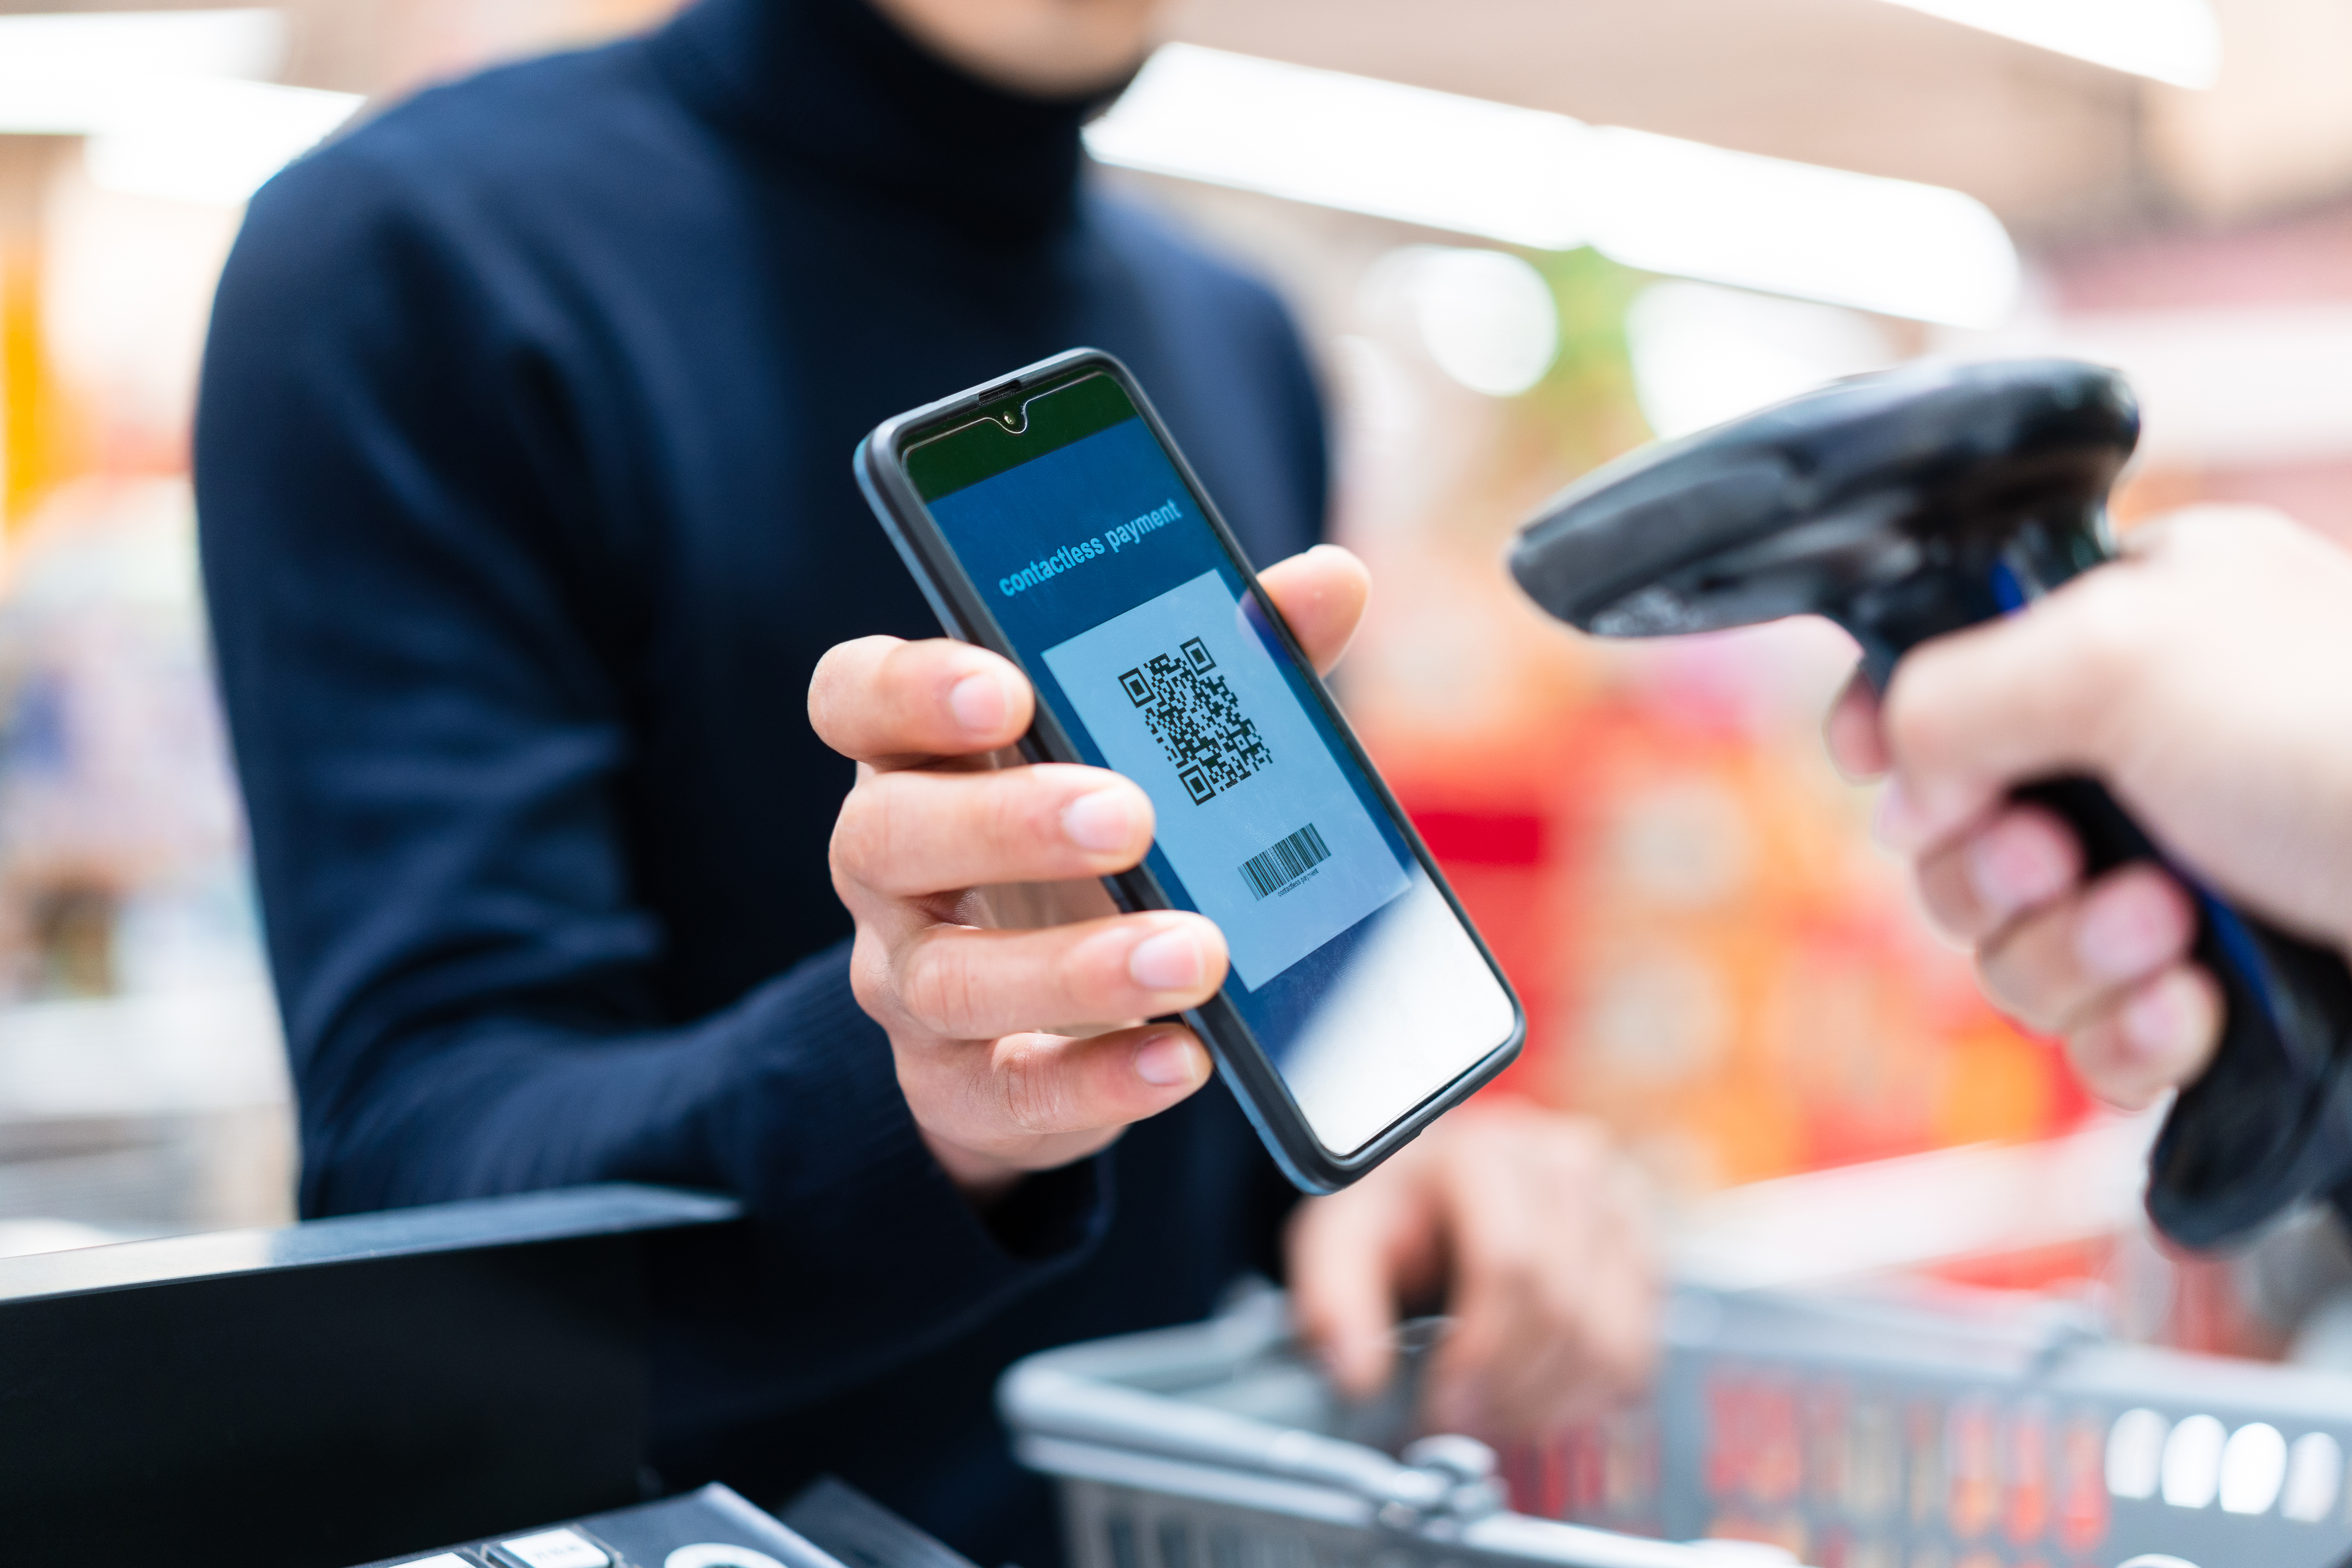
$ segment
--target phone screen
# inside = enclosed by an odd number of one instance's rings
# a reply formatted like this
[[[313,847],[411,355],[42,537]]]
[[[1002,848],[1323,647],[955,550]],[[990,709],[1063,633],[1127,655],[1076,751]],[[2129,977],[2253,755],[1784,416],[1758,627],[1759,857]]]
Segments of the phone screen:
[[[1029,400],[1019,433],[986,418],[909,447],[906,470],[1037,689],[1085,760],[1134,779],[1153,801],[1158,830],[1147,864],[1172,903],[1205,914],[1224,932],[1232,959],[1224,994],[1265,1051],[1318,1142],[1340,1157],[1359,1150],[1496,1050],[1515,1028],[1515,1005],[1471,935],[1393,823],[1389,806],[1334,725],[1179,470],[1116,379],[1098,373]]]

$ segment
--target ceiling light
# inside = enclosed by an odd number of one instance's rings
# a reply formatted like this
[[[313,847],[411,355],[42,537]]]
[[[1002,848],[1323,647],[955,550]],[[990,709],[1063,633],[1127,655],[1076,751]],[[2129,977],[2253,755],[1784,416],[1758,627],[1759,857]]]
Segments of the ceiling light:
[[[1582,242],[1562,171],[1576,160],[1585,127],[1562,117],[1466,97],[1181,44],[1159,48],[1112,110],[1087,129],[1088,149],[1099,161],[1544,248],[1568,248]]]
[[[1890,0],[1895,5],[2128,73],[2188,88],[2210,88],[2218,79],[2222,59],[2219,25],[2207,0]]]
[[[1550,286],[1535,268],[1517,255],[1494,250],[1412,245],[1381,258],[1367,281],[1367,293],[1391,296],[1402,303],[1425,349],[1441,370],[1458,384],[1493,397],[1515,396],[1537,385],[1559,355],[1559,316]]]
[[[60,101],[61,92],[85,89],[92,83],[126,77],[194,76],[269,79],[278,74],[289,46],[284,14],[268,7],[216,10],[45,14],[0,16],[0,123],[21,134],[17,121],[37,103]]]
[[[1983,205],[1956,191],[1766,158],[1423,89],[1181,45],[1159,49],[1118,104],[1087,130],[1088,148],[1099,161],[1541,248],[1591,247],[1629,266],[1955,325],[1988,326],[2006,319],[2018,290],[2018,259],[2006,230]]]
[[[346,121],[363,102],[360,96],[286,86],[260,79],[278,70],[286,51],[285,16],[269,8],[208,11],[47,15],[0,17],[0,133],[85,136],[89,176],[104,189],[201,203],[230,205],[242,201],[268,177]]]
[[[350,118],[363,100],[355,95],[259,82],[220,80],[175,83],[161,90],[139,112],[125,114],[92,136],[86,149],[86,165],[92,182],[106,190],[197,203],[233,205],[242,202],[282,167],[311,148]]]
[[[1954,324],[1998,322],[2008,317],[2020,288],[2019,260],[2006,229],[1984,205],[1955,190],[1748,154],[1630,130],[1603,127],[1591,133],[1601,148],[1593,197],[1592,245],[1603,254],[1628,266],[1906,317]]]

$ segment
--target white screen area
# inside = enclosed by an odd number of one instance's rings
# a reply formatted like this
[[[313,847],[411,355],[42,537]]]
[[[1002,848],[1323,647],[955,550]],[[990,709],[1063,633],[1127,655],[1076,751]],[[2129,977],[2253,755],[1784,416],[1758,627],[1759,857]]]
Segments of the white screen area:
[[[1284,1079],[1318,1140],[1337,1153],[1351,1153],[1477,1063],[1507,1037],[1514,1025],[1512,1004],[1450,905],[1429,879],[1416,870],[1411,890],[1378,913],[1373,930],[1331,985],[1325,1004],[1308,1021],[1281,1062]]]

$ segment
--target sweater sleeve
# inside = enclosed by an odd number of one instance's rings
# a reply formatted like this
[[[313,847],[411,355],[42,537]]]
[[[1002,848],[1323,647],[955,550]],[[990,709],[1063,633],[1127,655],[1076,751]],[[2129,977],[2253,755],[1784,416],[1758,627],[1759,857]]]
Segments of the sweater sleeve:
[[[670,1017],[657,991],[663,922],[642,897],[629,828],[647,630],[632,613],[631,574],[657,569],[655,526],[620,513],[626,459],[581,433],[583,327],[509,277],[517,264],[478,233],[495,218],[419,190],[346,144],[298,164],[258,195],[221,284],[205,369],[197,431],[197,479],[205,587],[300,1109],[305,1213],[322,1215],[617,1178],[712,1186],[746,1198],[757,1239],[808,1287],[762,1309],[780,1341],[825,1348],[786,1373],[818,1391],[911,1353],[1077,1263],[1106,1227],[1109,1193],[1098,1161],[1035,1181],[992,1226],[980,1221],[926,1152],[899,1089],[887,1038],[852,998],[846,945],[813,955],[709,1016]]]

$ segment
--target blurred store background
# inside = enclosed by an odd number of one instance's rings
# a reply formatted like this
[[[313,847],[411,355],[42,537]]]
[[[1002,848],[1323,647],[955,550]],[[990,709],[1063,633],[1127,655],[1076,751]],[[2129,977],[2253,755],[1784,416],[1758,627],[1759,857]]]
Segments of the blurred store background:
[[[1794,624],[1652,649],[1582,643],[1519,603],[1496,563],[1508,532],[1539,499],[1601,460],[1840,375],[1916,356],[2063,352],[2124,366],[2143,393],[2148,437],[2118,509],[2124,521],[2199,499],[2263,500],[2352,540],[2352,3],[2309,0],[1179,0],[1166,47],[1089,134],[1104,179],[1274,277],[1302,320],[1335,408],[1341,536],[1371,561],[1380,591],[1342,689],[1358,722],[1530,1004],[1533,1043],[1509,1089],[1606,1116],[1655,1181],[1685,1271],[1724,1283],[1903,1278],[1912,1289],[2059,1292],[2128,1337],[2254,1354],[2322,1353],[2352,1318],[2314,1310],[2352,1275],[2307,1226],[2234,1266],[2168,1256],[2137,1219],[2138,1160],[2153,1124],[2099,1114],[2071,1088],[2051,1047],[2011,1030],[1977,999],[1965,962],[1929,939],[1866,829],[1872,801],[1832,774],[1816,727],[1852,657],[1838,633]],[[124,10],[0,2],[0,1252],[285,1217],[291,1161],[286,1089],[195,594],[186,429],[207,300],[247,194],[274,168],[353,116],[481,63],[650,25],[668,0],[301,0],[276,9]]]

